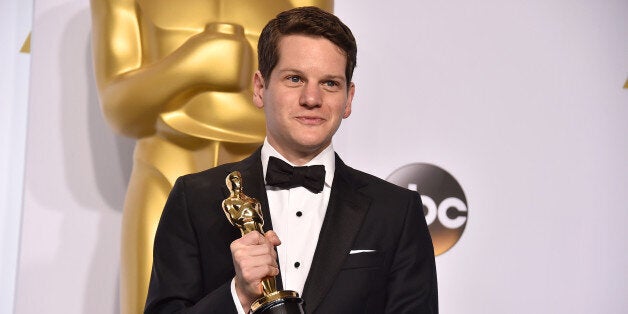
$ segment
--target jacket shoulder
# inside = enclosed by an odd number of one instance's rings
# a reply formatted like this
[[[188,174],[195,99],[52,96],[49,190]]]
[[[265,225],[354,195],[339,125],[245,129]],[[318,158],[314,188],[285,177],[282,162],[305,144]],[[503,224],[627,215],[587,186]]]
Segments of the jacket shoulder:
[[[221,165],[205,170],[198,172],[184,175],[178,178],[177,181],[178,184],[182,184],[188,188],[201,188],[201,189],[212,186],[221,186],[225,185],[225,181],[226,175],[235,169],[238,162],[234,162]]]
[[[350,167],[345,165],[347,172],[354,178],[357,183],[357,187],[373,198],[386,198],[390,199],[391,197],[403,199],[411,198],[420,196],[416,191],[412,191],[406,188],[396,185],[378,177],[370,174]]]

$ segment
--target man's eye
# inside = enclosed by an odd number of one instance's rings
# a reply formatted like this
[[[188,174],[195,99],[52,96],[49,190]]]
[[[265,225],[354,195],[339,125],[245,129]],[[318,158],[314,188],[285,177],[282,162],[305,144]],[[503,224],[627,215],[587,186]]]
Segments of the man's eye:
[[[323,84],[324,86],[329,87],[334,87],[339,86],[339,83],[335,81],[325,81]]]
[[[289,82],[293,83],[297,83],[301,82],[301,78],[299,76],[293,75],[292,76],[288,76],[287,79]]]

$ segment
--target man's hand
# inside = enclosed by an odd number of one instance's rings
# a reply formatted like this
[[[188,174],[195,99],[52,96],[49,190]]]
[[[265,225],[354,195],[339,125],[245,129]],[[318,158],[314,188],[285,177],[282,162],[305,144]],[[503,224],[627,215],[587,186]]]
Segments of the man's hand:
[[[252,303],[262,295],[262,287],[261,282],[263,278],[279,275],[275,246],[282,244],[274,230],[266,232],[265,237],[255,230],[236,240],[231,243],[230,247],[235,270],[235,284],[236,292],[244,310],[248,312]]]

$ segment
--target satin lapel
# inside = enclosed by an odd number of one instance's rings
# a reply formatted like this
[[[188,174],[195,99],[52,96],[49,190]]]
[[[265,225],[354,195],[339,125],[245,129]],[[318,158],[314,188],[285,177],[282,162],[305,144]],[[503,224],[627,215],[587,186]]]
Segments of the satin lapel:
[[[359,231],[370,204],[370,199],[357,190],[361,185],[352,178],[347,166],[336,156],[336,168],[329,203],[310,270],[304,287],[303,296],[308,314],[314,312],[331,287],[344,262],[350,251],[355,238]]]

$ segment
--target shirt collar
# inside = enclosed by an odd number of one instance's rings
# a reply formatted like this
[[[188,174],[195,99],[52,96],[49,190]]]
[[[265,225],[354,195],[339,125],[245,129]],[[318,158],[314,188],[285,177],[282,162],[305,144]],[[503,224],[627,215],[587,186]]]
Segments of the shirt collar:
[[[335,155],[332,143],[311,160],[303,166],[322,165],[325,167],[325,184],[327,187],[331,187],[335,171]],[[263,177],[266,177],[268,162],[270,156],[278,158],[295,167],[295,165],[282,156],[276,149],[269,144],[267,138],[265,138],[261,151],[261,159],[263,170]]]

